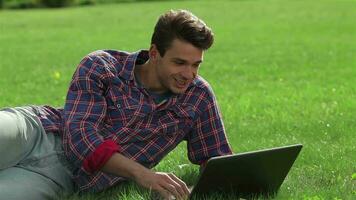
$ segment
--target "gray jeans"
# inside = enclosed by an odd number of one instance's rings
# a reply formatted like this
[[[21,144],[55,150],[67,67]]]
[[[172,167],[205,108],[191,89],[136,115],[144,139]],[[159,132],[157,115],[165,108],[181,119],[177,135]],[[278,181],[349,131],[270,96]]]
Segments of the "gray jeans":
[[[43,200],[60,198],[61,196],[73,193],[74,189],[73,183],[71,177],[70,164],[66,161],[61,144],[61,136],[51,133],[46,133],[35,113],[37,112],[35,108],[31,107],[18,107],[0,110],[0,198],[8,200],[20,200],[24,199],[31,200]]]

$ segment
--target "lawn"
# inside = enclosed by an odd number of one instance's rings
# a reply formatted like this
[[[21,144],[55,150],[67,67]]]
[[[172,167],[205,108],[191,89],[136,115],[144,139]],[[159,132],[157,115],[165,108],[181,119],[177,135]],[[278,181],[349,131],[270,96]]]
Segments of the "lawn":
[[[234,152],[240,152],[298,143],[302,143],[304,147],[275,199],[356,199],[356,1],[329,1],[325,0],[305,1],[274,0],[202,1],[178,1],[129,3],[60,9],[0,11],[0,107],[16,106],[31,104],[47,104],[55,106],[63,106],[68,85],[76,66],[82,57],[92,51],[99,49],[117,49],[132,51],[149,47],[152,30],[158,16],[165,11],[172,8],[183,8],[191,10],[213,28],[216,36],[215,45],[206,53],[200,73],[214,88],[223,116],[227,133]],[[198,167],[189,164],[186,154],[185,144],[181,144],[154,169],[173,172],[190,185],[194,183],[198,174]],[[132,183],[97,194],[77,195],[67,198],[72,200],[93,199],[146,199],[149,195],[148,191]]]

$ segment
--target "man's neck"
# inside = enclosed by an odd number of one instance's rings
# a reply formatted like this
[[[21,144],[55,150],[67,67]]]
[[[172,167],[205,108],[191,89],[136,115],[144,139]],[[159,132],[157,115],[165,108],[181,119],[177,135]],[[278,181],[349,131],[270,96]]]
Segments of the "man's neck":
[[[134,71],[135,75],[139,80],[140,83],[148,90],[157,94],[162,94],[166,92],[167,92],[167,90],[163,88],[158,79],[155,66],[151,64],[153,63],[150,62],[148,61],[142,65],[136,66]]]

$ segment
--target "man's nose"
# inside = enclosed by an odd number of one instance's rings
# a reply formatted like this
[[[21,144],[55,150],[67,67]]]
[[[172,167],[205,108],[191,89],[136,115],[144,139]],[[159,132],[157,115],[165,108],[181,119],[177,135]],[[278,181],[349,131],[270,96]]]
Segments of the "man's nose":
[[[183,72],[181,73],[184,79],[187,80],[192,80],[195,76],[195,74],[194,70],[192,66],[186,65]]]

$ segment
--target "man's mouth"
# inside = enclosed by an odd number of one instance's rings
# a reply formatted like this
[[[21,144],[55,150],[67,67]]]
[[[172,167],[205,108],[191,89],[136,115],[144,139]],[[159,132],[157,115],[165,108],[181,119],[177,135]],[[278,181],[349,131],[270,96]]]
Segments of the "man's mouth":
[[[189,82],[190,81],[178,80],[180,79],[176,79],[175,78],[176,84],[178,87],[179,88],[186,88],[188,86]]]

